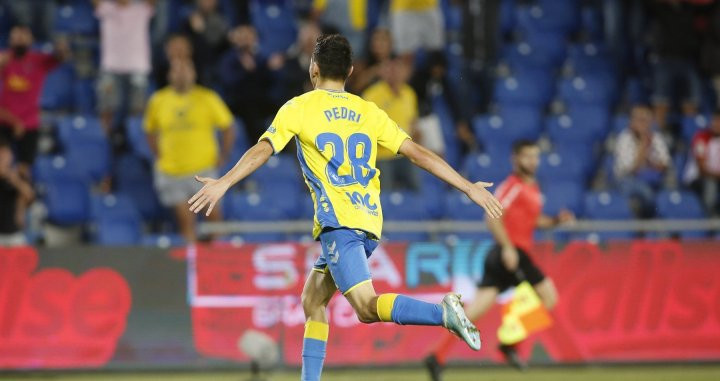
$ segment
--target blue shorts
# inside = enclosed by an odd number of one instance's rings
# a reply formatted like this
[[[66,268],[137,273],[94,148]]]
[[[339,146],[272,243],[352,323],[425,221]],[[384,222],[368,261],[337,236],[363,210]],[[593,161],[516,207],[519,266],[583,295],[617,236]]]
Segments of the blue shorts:
[[[326,231],[320,234],[320,240],[322,247],[322,254],[313,265],[313,270],[325,273],[330,272],[338,289],[345,295],[357,285],[370,281],[371,277],[367,260],[378,245],[378,241],[368,237],[367,233],[353,229],[342,228]]]

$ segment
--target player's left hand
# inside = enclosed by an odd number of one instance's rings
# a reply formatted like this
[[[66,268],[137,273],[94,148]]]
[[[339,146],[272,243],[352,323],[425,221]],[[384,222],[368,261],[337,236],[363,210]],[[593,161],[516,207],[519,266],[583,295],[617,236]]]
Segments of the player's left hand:
[[[483,208],[490,217],[495,218],[500,218],[503,213],[503,209],[502,204],[485,188],[492,186],[494,183],[480,182],[476,182],[467,193],[467,196],[474,202]]]
[[[206,216],[209,216],[217,203],[225,193],[230,186],[220,179],[214,179],[212,178],[195,176],[195,179],[199,182],[203,183],[204,185],[197,193],[188,200],[188,204],[191,204],[189,210],[196,214],[201,211],[208,205]]]

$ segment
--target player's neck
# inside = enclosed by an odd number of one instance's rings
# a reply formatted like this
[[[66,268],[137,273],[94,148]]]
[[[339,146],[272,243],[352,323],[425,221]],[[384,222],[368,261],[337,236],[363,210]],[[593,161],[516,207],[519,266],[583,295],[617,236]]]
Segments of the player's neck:
[[[522,182],[527,183],[532,183],[536,182],[536,179],[534,175],[530,175],[519,172],[515,172],[515,174]]]
[[[314,88],[320,90],[339,91],[345,91],[345,85],[344,81],[333,80],[318,78],[317,82]]]

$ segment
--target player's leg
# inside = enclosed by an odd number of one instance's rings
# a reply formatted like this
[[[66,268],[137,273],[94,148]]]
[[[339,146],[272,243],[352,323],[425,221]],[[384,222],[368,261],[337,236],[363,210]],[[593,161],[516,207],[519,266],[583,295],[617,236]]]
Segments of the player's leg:
[[[541,281],[533,286],[546,309],[552,310],[557,303],[558,297],[558,293],[553,281],[550,277],[546,277]]]
[[[314,267],[305,283],[301,298],[306,320],[303,342],[301,381],[311,381],[320,380],[324,360],[326,353],[326,347],[329,330],[326,308],[330,300],[337,289],[330,275],[321,267]]]

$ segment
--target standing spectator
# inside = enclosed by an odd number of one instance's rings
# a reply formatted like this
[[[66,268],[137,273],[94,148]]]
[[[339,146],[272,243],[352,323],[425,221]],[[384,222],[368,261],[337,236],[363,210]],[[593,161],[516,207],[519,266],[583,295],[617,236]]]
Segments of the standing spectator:
[[[419,48],[431,51],[443,49],[445,41],[444,28],[444,21],[439,0],[390,0],[390,24],[395,52],[410,62],[413,55]]]
[[[195,217],[188,209],[185,201],[201,188],[201,184],[195,181],[193,174],[215,177],[216,169],[228,160],[234,143],[233,117],[227,107],[216,93],[211,90],[195,84],[195,72],[192,61],[172,61],[169,76],[169,86],[159,90],[151,97],[146,113],[144,126],[151,148],[156,156],[155,173],[155,185],[160,201],[166,206],[174,209],[181,233],[188,243],[196,242]],[[210,220],[217,221],[221,220],[220,209],[216,208],[210,216]],[[218,147],[216,136],[216,128],[222,131],[222,148]]]
[[[34,198],[34,193],[32,187],[20,174],[13,166],[13,153],[8,141],[0,136],[0,247],[5,246],[16,246],[25,244],[25,238],[22,232],[25,218],[25,211],[27,207]]]
[[[413,89],[407,83],[409,77],[410,69],[405,60],[398,58],[393,58],[384,62],[380,69],[381,81],[371,86],[362,94],[362,98],[368,101],[373,102],[381,109],[406,132],[416,140],[420,138],[416,128],[418,113],[417,97]],[[380,171],[381,188],[395,190],[405,189],[410,190],[417,190],[419,186],[418,176],[415,168],[407,158],[395,155],[380,146],[377,153],[377,167]]]
[[[110,132],[115,125],[123,125],[126,109],[132,115],[140,115],[144,106],[149,74],[151,67],[149,24],[154,13],[154,0],[135,1],[127,0],[93,0],[96,16],[100,21],[101,72],[98,83],[98,102],[101,119],[106,132]]]
[[[670,161],[669,150],[660,133],[653,130],[653,115],[651,109],[645,106],[634,106],[631,112],[631,117],[628,128],[619,134],[615,148],[615,166],[614,170],[620,190],[635,202],[636,210],[639,217],[646,218],[652,216],[656,189],[660,186]]]
[[[687,167],[684,180],[700,195],[707,210],[708,214],[716,216],[720,213],[718,192],[720,184],[720,110],[716,110],[713,115],[709,128],[697,132],[693,138],[691,147],[692,157],[690,162]]]
[[[170,62],[178,60],[192,60],[193,54],[193,48],[188,38],[181,34],[172,34],[166,40],[164,46],[164,55],[158,58],[153,66],[153,78],[157,88],[161,88],[168,85],[168,73],[170,65]]]
[[[379,73],[381,64],[391,58],[393,50],[392,39],[389,30],[382,28],[378,28],[373,31],[369,43],[367,58],[355,63],[353,75],[349,79],[351,89],[356,92],[361,92],[369,86],[379,80]]]
[[[682,0],[653,0],[650,7],[654,22],[652,31],[653,51],[657,60],[654,67],[653,84],[654,92],[652,101],[657,121],[661,129],[666,129],[667,117],[673,101],[678,99],[676,88],[682,88],[682,112],[687,115],[696,114],[702,94],[701,84],[697,68],[697,60],[700,50],[700,37],[695,28],[695,6]]]
[[[248,129],[248,136],[252,142],[261,136],[266,128],[266,120],[273,114],[273,104],[268,95],[268,90],[272,84],[272,77],[265,58],[260,55],[258,49],[258,38],[255,28],[249,25],[242,25],[237,27],[230,32],[230,38],[233,48],[224,55],[220,63],[220,74],[223,80],[221,85],[224,95],[230,106],[243,121]]]
[[[353,52],[357,56],[363,56],[365,47],[365,33],[368,23],[368,5],[367,0],[313,0],[312,18],[324,25],[335,29],[341,34],[349,40]]]
[[[17,154],[19,172],[26,179],[30,179],[30,169],[37,152],[38,131],[40,123],[40,107],[39,102],[44,81],[47,74],[58,65],[68,54],[69,50],[66,42],[59,40],[54,54],[46,54],[30,50],[33,42],[33,34],[28,26],[16,26],[11,29],[9,44],[9,51],[0,53],[0,79],[2,83],[0,94],[0,133],[7,140],[14,143]]]
[[[190,36],[193,48],[193,59],[198,71],[198,82],[206,86],[211,86],[215,84],[215,68],[222,53],[228,46],[227,34],[229,27],[227,21],[219,11],[217,0],[196,0],[196,8],[185,21],[182,28],[183,32]]]
[[[312,83],[310,81],[308,75],[308,70],[315,45],[316,40],[321,34],[320,28],[314,23],[306,23],[299,29],[298,40],[295,45],[291,48],[285,61],[282,70],[281,84],[284,88],[280,99],[290,99],[313,89]]]

